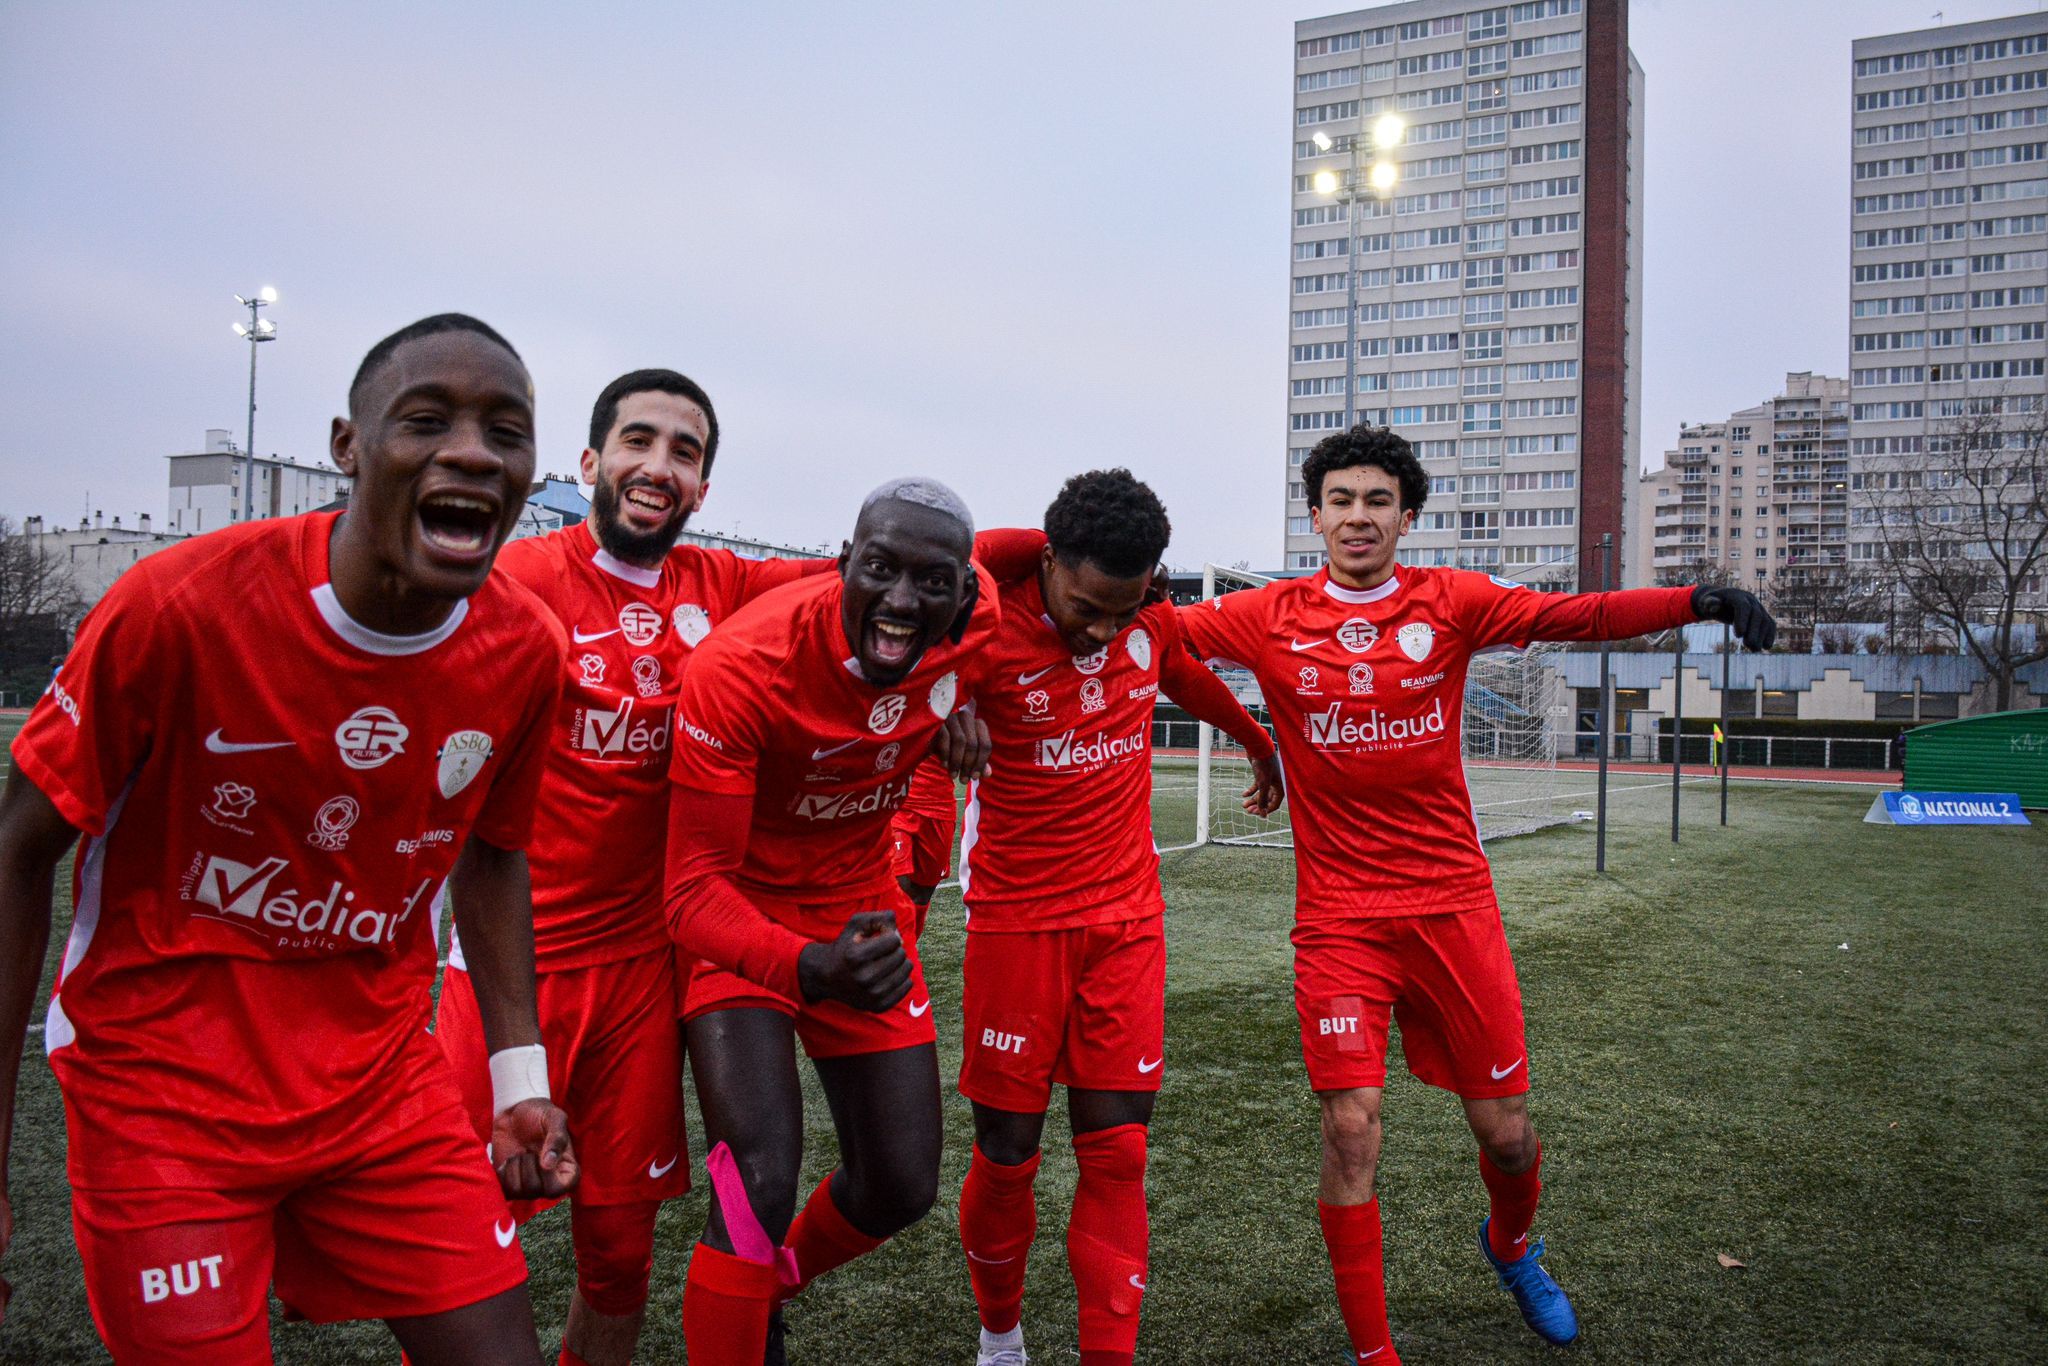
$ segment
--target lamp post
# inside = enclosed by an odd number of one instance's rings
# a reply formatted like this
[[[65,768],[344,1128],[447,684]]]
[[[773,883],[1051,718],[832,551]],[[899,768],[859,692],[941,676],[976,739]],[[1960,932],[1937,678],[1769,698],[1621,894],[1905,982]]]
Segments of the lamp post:
[[[1356,396],[1358,244],[1359,240],[1357,202],[1367,187],[1375,198],[1385,199],[1398,181],[1399,170],[1390,155],[1405,133],[1405,122],[1393,113],[1383,114],[1373,125],[1369,147],[1375,157],[1363,183],[1361,179],[1361,153],[1368,148],[1361,100],[1360,130],[1349,136],[1350,174],[1340,187],[1336,174],[1326,170],[1317,173],[1312,184],[1319,194],[1333,195],[1346,207],[1348,235],[1347,243],[1346,376],[1344,423],[1347,429],[1355,424]],[[1320,151],[1330,151],[1336,145],[1328,135],[1319,130],[1311,138]]]
[[[242,520],[247,522],[253,515],[253,489],[256,458],[253,443],[253,426],[256,404],[257,344],[277,339],[274,322],[260,318],[260,309],[277,302],[277,291],[272,287],[266,286],[250,298],[235,294],[236,303],[249,309],[250,321],[246,325],[238,321],[232,325],[235,334],[250,343],[250,368],[249,391],[245,437],[245,467],[243,483]]]

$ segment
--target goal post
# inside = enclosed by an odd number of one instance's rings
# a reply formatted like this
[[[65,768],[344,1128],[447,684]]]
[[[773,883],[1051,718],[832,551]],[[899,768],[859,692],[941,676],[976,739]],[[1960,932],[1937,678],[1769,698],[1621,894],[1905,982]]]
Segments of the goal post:
[[[1475,655],[1470,664],[1463,705],[1463,753],[1465,777],[1482,841],[1523,833],[1571,820],[1574,802],[1558,772],[1559,744],[1569,742],[1569,708],[1557,674],[1544,666],[1560,646],[1543,642],[1526,650],[1501,649]],[[1292,848],[1291,803],[1263,820],[1242,811],[1239,795],[1251,780],[1250,764],[1241,748],[1227,735],[1201,723],[1197,733],[1195,823],[1190,840],[1173,848],[1191,848],[1206,844],[1275,848]],[[1247,570],[1213,565],[1203,568],[1203,600],[1273,582]],[[1257,680],[1243,669],[1216,670],[1237,697],[1260,721],[1271,724]]]

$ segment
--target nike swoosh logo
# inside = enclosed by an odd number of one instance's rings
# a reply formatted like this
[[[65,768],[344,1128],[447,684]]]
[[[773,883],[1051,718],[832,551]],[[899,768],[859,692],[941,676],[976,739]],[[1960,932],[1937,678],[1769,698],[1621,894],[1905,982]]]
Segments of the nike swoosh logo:
[[[1384,1346],[1358,1352],[1358,1360],[1362,1362],[1377,1356],[1385,1350]]]
[[[928,999],[920,1004],[913,1004],[908,1008],[914,1018],[920,1018],[929,1011],[931,1003]]]
[[[609,630],[595,633],[586,634],[578,628],[572,628],[572,636],[575,644],[582,644],[606,638],[619,633],[620,627]]]
[[[1497,1068],[1489,1068],[1494,1080],[1504,1079],[1521,1066],[1523,1059],[1519,1058],[1505,1069]]]
[[[857,738],[835,747],[819,749],[814,750],[811,757],[813,761],[817,761],[850,748],[859,743],[861,739]]]
[[[984,1264],[997,1265],[1006,1264],[1015,1260],[1015,1256],[999,1259],[992,1259],[980,1256],[970,1250],[966,1254],[970,1260]]]
[[[1325,637],[1310,641],[1305,643],[1291,637],[1291,648],[1295,651],[1299,652],[1328,642],[1329,638]]]
[[[648,1177],[658,1179],[666,1175],[676,1164],[679,1159],[679,1155],[673,1156],[667,1164],[657,1164],[650,1162],[648,1170]]]
[[[515,1222],[508,1221],[502,1226],[494,1225],[494,1232],[498,1245],[502,1248],[509,1248],[516,1235],[517,1227]]]
[[[1141,1058],[1137,1065],[1141,1073],[1148,1074],[1158,1069],[1163,1063],[1163,1054],[1162,1057],[1153,1061],[1149,1064]]]
[[[1147,1287],[1145,1282],[1140,1280],[1137,1275],[1133,1274],[1128,1277],[1129,1284],[1141,1291],[1145,1290]]]
[[[217,729],[205,738],[205,748],[209,751],[218,754],[230,754],[266,750],[285,747],[294,747],[296,742],[291,740],[274,742],[231,742],[222,738],[222,729]]]
[[[1057,666],[1050,666],[1028,675],[1019,675],[1018,680],[1018,686],[1029,686]]]

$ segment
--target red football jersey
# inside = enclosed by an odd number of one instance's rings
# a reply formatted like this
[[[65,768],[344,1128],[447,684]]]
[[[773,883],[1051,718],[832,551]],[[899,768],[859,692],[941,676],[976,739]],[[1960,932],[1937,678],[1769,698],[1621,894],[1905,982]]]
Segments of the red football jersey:
[[[778,902],[848,902],[876,891],[897,896],[891,872],[891,823],[942,720],[971,696],[999,611],[994,583],[984,572],[978,605],[961,645],[943,641],[927,651],[907,678],[891,688],[876,687],[859,674],[840,621],[842,583],[837,575],[821,575],[765,594],[737,613],[699,649],[684,677],[677,709],[673,780],[708,793],[752,797],[751,831],[743,861],[732,879],[739,890],[772,912]]]
[[[956,784],[951,775],[935,757],[917,766],[912,775],[909,789],[901,809],[907,815],[944,822],[954,821],[957,814]]]
[[[1259,681],[1284,761],[1297,863],[1299,919],[1337,919],[1456,911],[1494,905],[1490,870],[1481,848],[1461,759],[1463,696],[1470,656],[1479,650],[1540,640],[1618,639],[1693,621],[1689,588],[1651,589],[1574,595],[1545,593],[1477,572],[1404,566],[1373,590],[1349,590],[1331,581],[1326,571],[1180,608],[1183,631],[1201,656],[1249,667]]]
[[[994,747],[989,774],[970,786],[960,858],[960,879],[973,931],[1057,930],[1132,918],[1162,910],[1151,821],[1151,727],[1161,687],[1185,706],[1202,684],[1235,715],[1224,718],[1203,707],[1206,719],[1222,720],[1261,757],[1273,751],[1267,735],[1186,650],[1173,606],[1163,603],[1146,607],[1115,641],[1087,656],[1073,656],[1048,619],[1036,575],[1004,588],[1005,612],[977,698],[977,715],[988,724]]]
[[[527,844],[562,670],[562,635],[529,591],[495,574],[435,632],[405,639],[374,633],[346,616],[328,581],[328,545],[338,514],[314,514],[220,530],[156,554],[124,574],[86,619],[74,649],[12,746],[14,762],[87,837],[76,855],[74,919],[44,1037],[71,1114],[73,1182],[90,1186],[163,1185],[302,1158],[350,1142],[364,1111],[383,1104],[392,1063],[417,1044],[430,1021],[439,893],[470,833],[506,849]]]
[[[723,550],[677,545],[657,571],[623,563],[602,549],[584,522],[554,533],[513,542],[499,555],[499,567],[540,596],[570,636],[565,692],[556,717],[531,848],[536,963],[540,970],[564,970],[615,961],[664,948],[669,943],[661,906],[672,711],[684,665],[715,624],[760,593],[831,566],[831,560],[748,560]],[[451,961],[461,966],[459,943],[451,948]]]

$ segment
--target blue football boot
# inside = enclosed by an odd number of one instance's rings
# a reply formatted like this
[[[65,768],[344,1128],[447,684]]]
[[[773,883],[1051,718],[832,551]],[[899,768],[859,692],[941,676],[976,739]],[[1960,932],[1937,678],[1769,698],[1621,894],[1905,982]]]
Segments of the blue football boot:
[[[1569,1344],[1578,1337],[1579,1327],[1575,1313],[1566,1294],[1539,1262],[1544,1250],[1543,1240],[1539,1238],[1530,1243],[1522,1257],[1512,1262],[1502,1262],[1492,1253],[1487,1234],[1490,1217],[1479,1226],[1479,1247],[1504,1288],[1512,1294],[1528,1327],[1554,1346]]]

